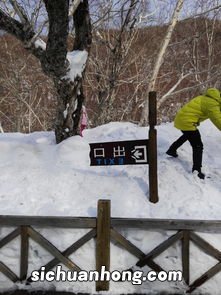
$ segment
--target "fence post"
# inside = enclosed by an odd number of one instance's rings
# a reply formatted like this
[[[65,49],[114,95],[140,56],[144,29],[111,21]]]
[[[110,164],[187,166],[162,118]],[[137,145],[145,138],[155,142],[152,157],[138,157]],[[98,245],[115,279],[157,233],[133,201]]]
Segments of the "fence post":
[[[182,245],[182,262],[183,276],[184,280],[189,287],[190,277],[190,252],[189,254],[190,248],[190,242],[189,231],[184,230],[183,232]]]
[[[22,281],[26,279],[27,278],[28,264],[28,257],[29,245],[28,228],[27,226],[21,226],[21,241],[20,258],[20,281]]]
[[[153,91],[149,93],[149,146],[148,150],[149,162],[149,201],[153,203],[157,203],[159,201],[158,196],[158,186],[157,165],[157,129],[156,131],[155,126],[157,123],[157,108],[156,93],[157,92]]]
[[[110,270],[110,228],[111,224],[110,217],[110,200],[99,200],[98,202],[97,223],[97,227],[96,260],[96,269],[101,275],[101,267],[105,265],[105,270],[108,271]],[[109,281],[104,280],[100,280],[96,282],[96,291],[108,291],[109,289]]]

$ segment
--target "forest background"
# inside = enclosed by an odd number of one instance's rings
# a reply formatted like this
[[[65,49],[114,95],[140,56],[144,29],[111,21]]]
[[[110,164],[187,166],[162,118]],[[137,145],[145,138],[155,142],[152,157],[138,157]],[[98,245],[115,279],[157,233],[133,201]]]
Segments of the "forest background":
[[[85,101],[89,122],[89,127],[93,127],[113,121],[127,121],[139,124],[144,103],[148,96],[148,87],[155,62],[171,20],[172,14],[178,1],[142,1],[122,0],[118,1],[90,0],[89,4],[92,30],[92,44],[83,82]],[[184,4],[177,23],[168,46],[165,52],[163,62],[158,73],[155,88],[158,99],[158,123],[172,121],[176,112],[186,101],[202,92],[208,87],[214,87],[221,88],[221,5],[220,0],[198,0],[193,3],[184,0]],[[2,132],[22,132],[27,133],[39,130],[53,130],[54,126],[58,101],[52,80],[43,73],[40,63],[30,52],[26,50],[21,42],[11,35],[1,31],[0,38],[0,124]],[[36,20],[38,25],[41,29],[39,33],[42,39],[47,41],[48,25],[43,1],[18,1],[30,16]],[[75,33],[74,29],[68,34],[68,47],[71,49]],[[10,1],[3,0],[1,6],[5,8]]]

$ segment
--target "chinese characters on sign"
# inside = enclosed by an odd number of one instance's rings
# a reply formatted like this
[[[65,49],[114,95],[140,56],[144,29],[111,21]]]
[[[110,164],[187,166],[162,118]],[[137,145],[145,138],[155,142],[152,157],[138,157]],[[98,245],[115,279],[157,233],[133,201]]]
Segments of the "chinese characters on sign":
[[[132,141],[109,142],[101,143],[94,143],[90,144],[90,152],[91,166],[114,165],[129,165],[144,164],[148,164],[148,140],[136,140]]]

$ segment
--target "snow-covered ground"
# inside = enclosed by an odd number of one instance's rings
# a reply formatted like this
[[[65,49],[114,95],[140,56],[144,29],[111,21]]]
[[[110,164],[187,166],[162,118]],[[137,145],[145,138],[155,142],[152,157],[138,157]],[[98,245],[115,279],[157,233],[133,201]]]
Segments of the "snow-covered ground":
[[[176,219],[212,219],[221,220],[221,160],[220,151],[221,141],[220,132],[209,122],[204,122],[200,128],[204,145],[203,171],[210,177],[202,180],[191,173],[192,158],[190,145],[186,143],[178,150],[179,158],[175,159],[168,157],[165,152],[169,146],[181,133],[170,123],[157,126],[158,136],[158,168],[159,200],[158,204],[151,204],[148,200],[148,166],[143,165],[127,166],[90,167],[89,143],[141,139],[148,138],[148,128],[140,127],[130,123],[112,123],[84,131],[83,137],[77,136],[56,145],[53,132],[37,132],[28,135],[20,134],[0,134],[0,215],[96,216],[97,210],[97,200],[102,199],[111,199],[111,216],[117,217],[165,218]],[[163,283],[158,281],[153,283],[145,282],[140,286],[129,283],[117,283],[111,282],[109,294],[160,292],[166,290],[170,293],[185,293],[185,287],[183,283]],[[0,273],[0,291],[10,288],[43,288],[79,292],[95,293],[95,282],[89,283],[48,282],[40,283],[33,283],[28,287],[21,284],[13,284]],[[146,253],[175,232],[162,231],[124,230],[123,235]],[[84,234],[87,230],[43,229],[37,229],[62,251]],[[200,251],[191,244],[191,281],[195,280],[198,276],[218,262]],[[83,247],[69,257],[84,270],[95,270],[95,250],[94,241],[92,240]],[[179,242],[159,256],[156,260],[165,270],[181,270],[181,248]],[[137,259],[120,248],[111,245],[111,270],[124,270],[136,264]],[[0,250],[0,261],[4,262],[19,275],[19,237]],[[33,270],[45,264],[51,259],[50,255],[35,243],[30,241],[29,276]],[[221,274],[219,274],[195,291],[195,294],[220,294],[220,284]],[[221,234],[200,233],[212,244],[220,250]],[[12,230],[8,228],[0,229],[1,238]],[[145,266],[144,271],[150,270]]]

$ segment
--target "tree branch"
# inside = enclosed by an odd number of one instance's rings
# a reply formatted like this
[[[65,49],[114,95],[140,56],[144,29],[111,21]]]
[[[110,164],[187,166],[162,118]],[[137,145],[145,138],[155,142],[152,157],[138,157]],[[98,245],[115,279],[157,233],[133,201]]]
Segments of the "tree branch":
[[[167,99],[174,91],[185,78],[193,74],[191,73],[193,72],[191,72],[184,74],[183,72],[180,77],[176,83],[168,90],[168,92],[161,97],[157,104],[157,108],[159,108]]]
[[[9,0],[10,3],[19,17],[22,23],[22,24],[26,25],[24,24],[31,26],[27,16],[24,10],[18,3],[16,0]]]
[[[8,15],[0,9],[0,28],[10,34],[11,34],[24,43],[30,41],[34,35],[34,31],[29,26],[25,26],[25,25],[19,22]]]
[[[76,35],[73,50],[85,50],[89,51],[91,46],[92,39],[91,28],[91,24],[90,20],[89,9],[88,0],[85,0],[79,4],[75,12],[73,17]]]
[[[72,17],[74,14],[76,10],[81,2],[81,0],[72,0],[72,3],[69,10],[69,17]]]
[[[218,10],[221,9],[221,5],[217,5],[219,6],[216,6],[201,13],[190,16],[181,20],[180,21],[180,22],[184,22],[184,21],[198,17],[199,17],[212,11]]]
[[[19,40],[23,43],[25,48],[28,50],[36,57],[40,60],[43,65],[44,61],[44,51],[40,47],[35,44],[33,40],[35,35],[35,33],[30,26],[27,26],[27,24],[23,24],[14,19],[8,15],[0,9],[0,29],[1,29],[17,38]]]

